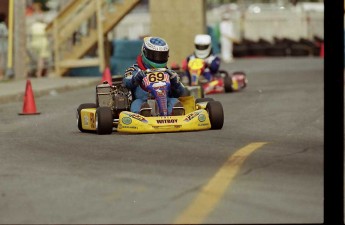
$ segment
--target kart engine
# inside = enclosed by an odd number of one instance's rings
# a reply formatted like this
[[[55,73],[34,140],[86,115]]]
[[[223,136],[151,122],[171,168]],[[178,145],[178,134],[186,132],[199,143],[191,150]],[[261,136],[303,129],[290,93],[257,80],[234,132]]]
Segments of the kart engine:
[[[98,107],[111,107],[115,104],[114,103],[112,96],[112,87],[107,83],[103,83],[105,84],[101,84],[97,85],[96,90],[96,103]]]
[[[131,94],[129,90],[121,85],[121,83],[117,82],[118,83],[114,82],[113,85],[110,85],[106,82],[102,84],[97,85],[96,90],[96,101],[97,107],[110,107],[112,110],[116,118],[122,110],[123,112],[124,110],[129,111],[130,107],[130,104]]]

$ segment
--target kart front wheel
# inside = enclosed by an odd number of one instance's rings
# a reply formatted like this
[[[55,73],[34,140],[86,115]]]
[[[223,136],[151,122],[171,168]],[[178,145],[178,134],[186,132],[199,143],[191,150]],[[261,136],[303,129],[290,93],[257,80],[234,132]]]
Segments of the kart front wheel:
[[[195,103],[206,102],[214,101],[214,99],[212,98],[197,98],[195,101]]]
[[[96,104],[94,103],[86,103],[79,105],[79,107],[77,109],[77,120],[78,128],[81,132],[85,132],[88,130],[84,130],[82,127],[81,111],[82,109],[91,108],[97,108]]]
[[[232,88],[233,83],[232,81],[232,77],[228,76],[225,76],[223,79],[224,85],[224,89],[226,93],[231,92],[233,92],[233,86]]]
[[[222,104],[218,101],[211,101],[207,103],[206,108],[207,113],[208,111],[210,121],[211,123],[211,129],[220,129],[223,127],[224,119],[224,114]]]
[[[101,135],[106,134],[111,134],[113,130],[113,117],[112,112],[110,107],[98,107],[96,111],[96,117],[95,122],[96,120],[96,126],[97,134]]]

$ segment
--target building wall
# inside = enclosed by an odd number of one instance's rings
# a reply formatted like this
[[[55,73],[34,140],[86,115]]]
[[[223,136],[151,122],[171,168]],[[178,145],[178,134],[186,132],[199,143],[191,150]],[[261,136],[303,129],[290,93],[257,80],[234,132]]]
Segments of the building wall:
[[[169,65],[174,62],[181,64],[183,59],[193,52],[194,48],[194,38],[196,34],[207,32],[206,27],[206,21],[205,0],[154,0],[150,0],[149,3],[150,18],[151,24],[150,31],[150,35],[155,36],[159,36],[165,39],[168,43],[170,50]]]

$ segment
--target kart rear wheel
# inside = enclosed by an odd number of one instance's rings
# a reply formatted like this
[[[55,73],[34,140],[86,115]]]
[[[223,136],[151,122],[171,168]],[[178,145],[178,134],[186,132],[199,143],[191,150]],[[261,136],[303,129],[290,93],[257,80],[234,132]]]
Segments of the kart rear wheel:
[[[229,76],[225,76],[223,79],[224,85],[224,89],[226,93],[231,92],[233,92],[233,89],[232,84],[233,86],[232,78]]]
[[[243,85],[242,89],[246,87],[247,85],[247,76],[245,72],[241,71],[236,71],[232,73],[233,77],[235,75],[243,75],[245,79]]]
[[[113,117],[112,112],[110,107],[98,107],[96,111],[96,117],[95,122],[96,120],[96,126],[97,134],[101,135],[106,134],[111,134],[113,130]]]
[[[242,75],[246,76],[246,73],[242,71],[235,71],[231,74],[234,75]]]
[[[82,127],[81,115],[81,111],[82,109],[91,108],[97,108],[97,105],[94,103],[86,103],[79,105],[79,107],[77,109],[77,119],[78,129],[82,132],[87,132],[87,130],[84,130]]]
[[[214,99],[212,98],[197,98],[195,101],[195,103],[206,102],[214,101]]]
[[[211,101],[207,103],[206,108],[207,111],[209,115],[209,117],[211,124],[211,129],[220,129],[223,127],[224,119],[224,114],[222,104],[218,101]]]

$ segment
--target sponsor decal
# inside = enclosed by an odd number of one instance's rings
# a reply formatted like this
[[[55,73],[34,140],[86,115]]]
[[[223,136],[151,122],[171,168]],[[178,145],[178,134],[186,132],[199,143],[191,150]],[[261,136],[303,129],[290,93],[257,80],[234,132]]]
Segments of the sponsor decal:
[[[132,123],[132,119],[129,117],[123,117],[122,120],[123,123],[127,125]]]
[[[149,39],[146,39],[145,42],[146,45],[149,49],[157,51],[168,51],[168,46],[164,45],[166,46],[160,46],[152,44]]]
[[[139,114],[132,113],[128,113],[124,112],[126,115],[137,120],[141,122],[147,123],[148,121],[144,118],[146,117],[144,117]]]
[[[95,124],[94,113],[90,113],[90,124],[91,128],[95,128]]]
[[[198,126],[208,126],[208,124],[206,123],[201,123],[203,124],[198,124]]]
[[[177,123],[178,121],[178,119],[158,119],[155,121],[159,124],[168,124]]]
[[[165,97],[167,95],[165,90],[161,91],[163,90],[157,90],[157,96],[160,97]]]
[[[85,113],[84,118],[84,125],[88,126],[89,124],[89,118]]]
[[[200,114],[198,117],[198,119],[200,122],[204,122],[206,120],[206,116],[204,114]]]
[[[122,128],[133,129],[138,129],[138,127],[134,126],[122,126]]]
[[[239,84],[237,80],[238,79],[233,79],[232,87],[234,90],[238,90],[239,88]]]
[[[189,114],[188,114],[184,120],[185,122],[189,122],[190,121],[194,118],[200,114],[200,112],[198,111],[194,111],[196,112],[193,112]]]

